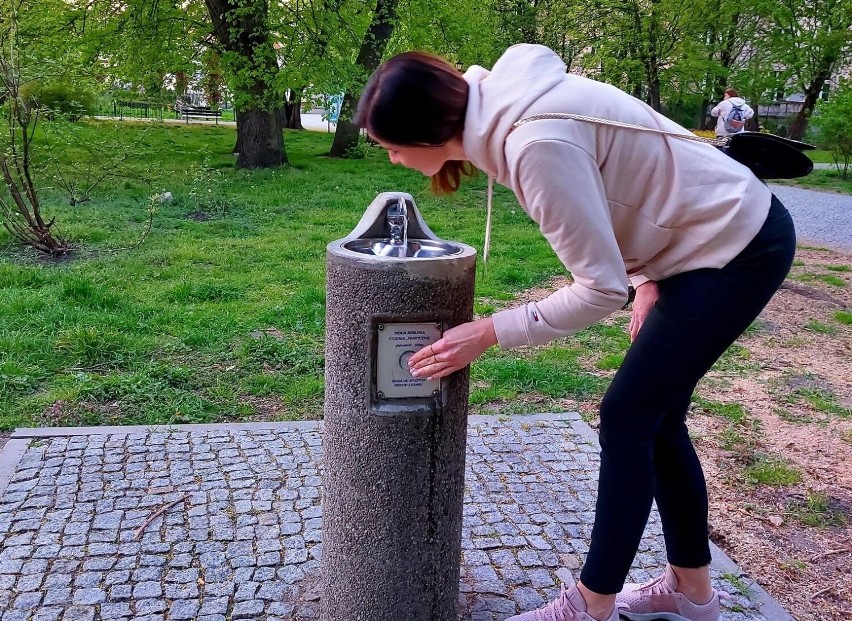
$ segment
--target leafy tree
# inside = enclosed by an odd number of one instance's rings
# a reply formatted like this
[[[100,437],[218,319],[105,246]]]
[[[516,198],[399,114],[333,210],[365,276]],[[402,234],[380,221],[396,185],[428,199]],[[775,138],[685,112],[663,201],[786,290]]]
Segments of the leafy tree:
[[[224,80],[221,68],[221,59],[218,53],[214,50],[208,50],[205,55],[204,62],[204,76],[201,83],[205,96],[209,106],[214,109],[218,108],[222,101],[223,93]]]
[[[238,166],[244,168],[265,168],[288,163],[284,148],[281,118],[278,112],[281,102],[280,92],[275,88],[275,76],[278,66],[268,19],[269,6],[266,0],[205,0],[213,25],[213,34],[222,50],[222,62],[226,70],[237,113],[237,134]]]
[[[847,83],[832,95],[828,101],[820,102],[817,111],[812,120],[813,125],[817,132],[817,141],[820,147],[830,151],[836,165],[840,171],[842,178],[847,179],[849,175],[850,162],[852,162],[852,84]]]
[[[385,50],[393,32],[396,20],[397,0],[377,0],[372,16],[371,22],[365,34],[358,53],[356,64],[364,76],[368,76],[377,68],[381,61]],[[359,136],[359,128],[350,121],[357,98],[358,92],[351,88],[345,93],[330,155],[334,157],[344,157],[358,144]]]
[[[756,45],[771,49],[776,62],[782,66],[805,97],[802,108],[791,124],[789,134],[791,138],[801,140],[807,127],[808,120],[814,110],[824,86],[845,60],[849,59],[852,48],[852,0],[786,0],[780,3],[768,1],[765,10],[765,38]]]
[[[732,87],[742,92],[745,97],[754,103],[758,103],[767,87],[767,79],[773,79],[773,73],[764,69],[772,63],[766,60],[766,54],[754,46],[759,20],[759,4],[763,0],[712,0],[705,5],[696,7],[705,28],[702,38],[706,43],[706,64],[703,69],[704,80],[700,90],[703,97],[701,106],[703,112],[700,127],[706,130],[716,122],[705,113],[711,106],[723,99],[725,89]],[[756,129],[759,120],[754,116],[752,123]]]

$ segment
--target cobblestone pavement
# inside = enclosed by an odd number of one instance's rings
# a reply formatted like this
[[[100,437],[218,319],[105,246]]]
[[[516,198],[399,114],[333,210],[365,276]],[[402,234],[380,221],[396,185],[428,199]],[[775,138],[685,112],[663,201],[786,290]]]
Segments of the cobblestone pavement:
[[[314,580],[321,556],[321,428],[316,424],[283,424],[114,429],[109,433],[19,439],[24,435],[51,432],[27,429],[12,436],[0,468],[0,621],[166,620],[317,619],[320,602]],[[537,607],[558,594],[558,582],[576,577],[587,546],[593,516],[598,456],[593,432],[573,414],[506,418],[472,417],[469,428],[460,620],[500,621],[517,612]],[[664,561],[660,523],[654,514],[629,578],[641,582],[659,571]],[[765,620],[757,605],[765,595],[757,586],[752,594],[735,596],[724,621]],[[733,593],[744,580],[724,557],[714,572],[718,586]],[[137,541],[136,533],[155,511],[168,506],[162,516],[148,522]],[[762,609],[772,621],[781,618]]]

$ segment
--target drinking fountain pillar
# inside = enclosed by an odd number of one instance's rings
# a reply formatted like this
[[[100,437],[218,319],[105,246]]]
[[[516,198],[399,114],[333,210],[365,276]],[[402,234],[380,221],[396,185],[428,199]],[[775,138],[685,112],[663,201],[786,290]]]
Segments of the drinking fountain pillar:
[[[468,367],[437,381],[411,377],[406,363],[413,352],[439,339],[446,330],[472,319],[476,250],[464,244],[441,240],[427,227],[409,194],[385,193],[378,195],[350,235],[328,245],[324,431],[322,594],[321,621],[457,621],[469,373]],[[408,235],[404,243],[390,237],[390,226],[404,225]]]

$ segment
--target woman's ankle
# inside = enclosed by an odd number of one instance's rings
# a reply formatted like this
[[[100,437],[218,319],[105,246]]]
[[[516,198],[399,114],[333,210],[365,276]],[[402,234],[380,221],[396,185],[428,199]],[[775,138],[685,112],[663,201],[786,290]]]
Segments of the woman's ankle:
[[[600,621],[605,621],[610,617],[615,606],[615,595],[604,595],[591,591],[580,582],[578,582],[577,587],[584,599],[587,607],[586,611],[591,617]]]
[[[677,580],[677,584],[676,591],[682,594],[692,603],[700,606],[705,605],[713,600],[715,593],[710,580],[709,566],[697,568],[687,568],[670,565],[671,568]]]

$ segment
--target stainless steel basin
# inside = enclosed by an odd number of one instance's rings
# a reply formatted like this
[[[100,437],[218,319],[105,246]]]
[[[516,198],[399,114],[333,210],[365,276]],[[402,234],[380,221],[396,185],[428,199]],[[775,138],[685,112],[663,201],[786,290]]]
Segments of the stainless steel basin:
[[[446,242],[427,239],[409,239],[404,243],[392,243],[390,238],[362,238],[345,242],[342,246],[348,250],[368,255],[387,257],[433,258],[458,254],[462,252],[461,247]]]

